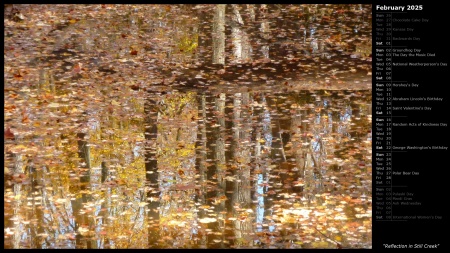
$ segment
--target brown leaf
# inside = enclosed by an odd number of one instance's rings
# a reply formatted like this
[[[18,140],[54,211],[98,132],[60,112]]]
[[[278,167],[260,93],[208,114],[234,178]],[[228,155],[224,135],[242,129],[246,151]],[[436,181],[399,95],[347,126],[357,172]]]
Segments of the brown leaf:
[[[81,72],[82,70],[82,63],[78,63],[74,65],[72,72],[72,74],[77,74]]]
[[[128,86],[133,90],[139,90],[140,88],[140,86],[135,84]]]
[[[195,189],[195,184],[193,183],[189,184],[179,184],[175,185],[175,189],[178,190],[184,191],[192,189]]]
[[[10,131],[12,130],[8,127],[6,130],[5,132],[4,130],[4,138],[7,139],[15,139],[15,136],[13,132]]]
[[[21,75],[20,70],[17,72],[18,73],[13,75],[15,79],[22,79],[23,76]]]

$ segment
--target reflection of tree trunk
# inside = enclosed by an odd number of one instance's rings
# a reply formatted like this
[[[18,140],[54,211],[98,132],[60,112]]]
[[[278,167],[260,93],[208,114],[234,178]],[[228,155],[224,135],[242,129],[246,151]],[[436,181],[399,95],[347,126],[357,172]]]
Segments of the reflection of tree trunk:
[[[13,219],[15,220],[14,225],[13,246],[14,249],[18,249],[20,248],[21,236],[23,232],[21,224],[22,217],[20,214],[20,212],[22,204],[21,198],[22,192],[22,185],[20,184],[15,184],[13,188],[14,188],[14,195],[16,200],[14,203],[13,213],[14,213]]]
[[[256,217],[256,229],[261,232],[262,228],[262,224],[265,223],[265,217],[271,217],[272,203],[271,198],[265,197],[269,188],[265,185],[268,181],[269,173],[270,171],[266,168],[270,168],[271,162],[268,151],[270,149],[272,140],[270,114],[267,110],[267,104],[264,95],[262,94],[258,103],[262,105],[255,108],[254,114],[258,116],[258,121],[256,122],[255,147],[254,155],[255,159],[254,163],[255,165],[256,180],[255,187],[255,199],[257,202],[255,213]]]
[[[206,145],[207,145],[206,122],[206,97],[204,94],[198,97],[198,105],[200,106],[198,115],[199,119],[199,126],[199,130],[201,138],[196,143],[196,150],[198,150],[198,161],[199,173],[200,193],[198,197],[201,204],[206,204],[205,195],[207,188],[206,186],[207,182],[207,168],[206,164],[207,154],[207,150]],[[200,217],[203,218],[204,212],[206,211],[200,210]]]
[[[234,184],[234,188],[231,201],[233,206],[235,206],[233,213],[234,216],[243,217],[244,220],[239,219],[234,221],[235,236],[240,241],[238,244],[245,243],[243,244],[251,245],[253,241],[246,237],[252,232],[253,216],[251,213],[246,211],[251,207],[251,196],[250,167],[249,165],[251,152],[250,147],[250,138],[249,131],[251,128],[251,121],[252,119],[248,110],[250,102],[249,93],[236,93],[234,101],[234,117],[233,122],[235,122],[234,131],[234,163],[235,169],[234,176],[235,180]]]
[[[170,238],[162,241],[162,247],[190,247],[190,239],[193,235],[194,230],[192,226],[197,215],[194,213],[195,205],[193,200],[195,192],[195,152],[194,147],[197,137],[197,127],[196,122],[193,122],[193,118],[198,115],[196,100],[197,93],[192,92],[188,92],[185,94],[172,94],[165,97],[168,106],[166,110],[161,111],[162,116],[158,124],[159,133],[156,144],[158,145],[157,151],[159,178],[159,186],[161,191],[160,198],[160,217],[159,221],[161,237]],[[179,230],[179,226],[184,226],[183,230]]]
[[[82,221],[83,218],[80,212],[82,208],[82,198],[76,198],[75,200],[71,200],[72,212],[74,214],[75,218],[75,230],[78,230],[79,226]],[[76,248],[83,248],[81,244],[81,239],[82,241],[83,237],[82,235],[78,233],[76,237]]]
[[[291,137],[292,145],[292,154],[295,158],[296,164],[298,170],[297,174],[299,178],[304,178],[305,161],[306,151],[302,143],[302,139],[301,137],[303,133],[301,129],[307,126],[304,124],[306,126],[302,126],[302,121],[301,110],[297,109],[292,121],[291,127],[292,139]]]
[[[272,119],[270,120],[274,123],[272,126],[272,135],[273,139],[272,140],[271,155],[274,161],[282,161],[280,160],[286,161],[285,155],[284,154],[284,150],[282,137],[280,133],[282,130],[280,123],[280,114],[278,111],[278,103],[279,105],[278,99],[271,96],[267,96],[267,102],[269,108],[270,108]]]
[[[86,134],[81,132],[77,134],[78,142],[78,154],[84,163],[84,164],[83,168],[87,168],[88,170],[86,174],[81,176],[80,178],[81,182],[86,183],[90,182],[90,176],[89,169],[91,168],[90,161],[90,152],[89,148],[88,143],[85,139]]]
[[[102,218],[102,223],[108,231],[110,226],[109,224],[110,222],[108,218],[111,206],[111,188],[108,187],[105,192],[105,200],[101,205],[101,210],[99,214]],[[110,239],[107,237],[105,237],[103,243],[103,248],[105,249],[109,249],[110,247]]]
[[[247,6],[246,4],[249,15],[251,21],[254,22],[255,22],[256,19],[255,8],[254,4],[247,4]]]
[[[30,196],[33,196],[35,193],[38,194],[38,192],[36,188],[37,184],[37,174],[36,169],[32,166],[34,165],[28,165],[27,168],[28,175],[30,179],[31,183],[31,185],[27,187],[29,190]],[[40,241],[39,243],[39,239],[36,235],[40,233],[37,226],[34,226],[30,228],[31,240],[31,248],[41,248]],[[36,202],[35,198],[32,198],[31,202],[32,206],[31,210],[30,208],[31,213],[27,220],[35,219],[39,220],[37,213],[39,208],[37,208]]]
[[[36,205],[35,208],[35,218],[36,218],[38,222],[43,222],[44,218],[44,214],[42,209]],[[40,239],[37,235],[35,239],[36,243],[36,248],[40,249],[42,246],[41,237]],[[37,229],[37,234],[41,234],[45,231],[43,226],[37,226],[36,231]]]
[[[251,46],[249,36],[241,26],[244,26],[244,22],[239,10],[238,5],[233,4],[232,7],[233,13],[231,25],[232,29],[232,34],[233,50],[234,62],[239,63],[251,60],[252,47]]]
[[[260,58],[265,59],[269,59],[269,49],[270,29],[269,22],[267,18],[266,17],[266,11],[267,9],[266,4],[262,4],[261,7],[261,16],[260,35],[261,39],[260,41],[261,47],[260,52],[262,57]]]
[[[198,196],[198,202],[203,205],[207,205],[207,199],[210,194],[208,191],[208,184],[209,176],[207,163],[208,155],[208,143],[207,126],[210,124],[207,124],[207,96],[204,94],[197,96],[197,101],[199,108],[198,116],[199,118],[199,122],[200,140],[197,140],[196,145],[196,150],[198,150],[198,164],[200,176],[199,179],[200,186],[200,190]],[[197,229],[199,229],[198,234],[199,246],[203,247],[207,247],[208,241],[208,237],[206,230],[208,226],[206,225],[202,225]],[[207,217],[207,211],[204,209],[200,209],[198,215],[199,219]]]
[[[37,87],[39,91],[43,91],[53,93],[55,92],[54,77],[51,71],[43,69],[42,68],[39,72],[39,78],[38,87]]]
[[[202,35],[198,37],[198,59],[205,61],[201,64],[204,65],[210,65],[210,64],[209,60],[212,59],[212,51],[211,53],[212,42],[211,35],[212,31],[211,24],[211,20],[215,20],[211,12],[206,12],[204,13],[199,13],[198,18],[199,16],[199,34],[201,34]]]
[[[212,38],[213,46],[213,61],[212,59],[213,64],[220,64],[225,65],[225,10],[226,4],[220,4],[216,5],[214,18]]]
[[[87,185],[89,184],[90,180],[90,170],[91,166],[90,161],[90,149],[88,145],[87,146],[88,142],[85,140],[86,134],[81,132],[77,133],[78,143],[78,154],[81,159],[83,165],[79,167],[84,168],[83,173],[80,177],[80,181],[81,185],[80,189],[83,191],[87,189]],[[83,198],[83,201],[85,202],[87,201],[86,196],[86,194],[82,194]]]
[[[219,217],[218,224],[220,231],[225,231],[225,223],[226,215],[222,214],[225,209],[225,204],[226,196],[225,198],[226,184],[225,176],[226,168],[225,141],[226,136],[225,133],[225,105],[226,97],[225,93],[221,93],[215,100],[217,120],[219,126],[215,128],[215,135],[219,137],[216,139],[215,154],[215,161],[217,180],[217,184],[218,188],[217,193],[215,199],[216,209],[219,213]],[[223,248],[223,235],[218,238],[222,240],[219,246]]]
[[[207,144],[206,121],[206,97],[203,93],[202,95],[197,96],[197,101],[199,108],[198,113],[198,117],[199,135],[200,139],[197,138],[196,144],[197,156],[197,166],[199,169],[199,181],[200,189],[197,195],[197,199],[198,203],[202,205],[206,205],[207,181],[207,168],[206,164],[207,156]],[[206,231],[204,226],[200,226],[198,234],[199,246],[206,247],[207,243]],[[198,218],[205,218],[207,213],[205,209],[200,209],[198,214]]]
[[[107,178],[109,170],[107,166],[105,161],[102,161],[101,166],[101,183],[104,183]]]
[[[80,224],[84,222],[84,215],[80,214],[80,212],[83,206],[83,203],[86,203],[88,200],[87,194],[85,192],[90,181],[90,154],[88,143],[85,139],[86,134],[81,132],[77,133],[78,143],[78,155],[81,159],[83,166],[79,166],[84,170],[80,176],[80,190],[83,191],[80,198],[74,199],[76,200],[71,200],[72,204],[72,210],[76,217],[76,221],[75,228],[78,229]],[[83,247],[80,241],[84,238],[82,235],[78,235],[76,243],[76,248]]]
[[[156,247],[157,240],[159,235],[159,213],[158,208],[160,204],[159,195],[159,189],[157,165],[156,152],[157,123],[157,111],[155,102],[150,99],[146,99],[144,108],[146,117],[145,120],[145,136],[147,143],[147,150],[145,156],[146,180],[150,186],[147,195],[148,206],[149,210],[148,215],[149,223],[148,240],[150,249]]]
[[[226,139],[225,132],[225,101],[226,97],[224,93],[221,93],[219,97],[215,102],[217,110],[217,120],[220,125],[216,128],[216,132],[218,137],[216,141],[215,154],[216,165],[217,175],[217,179],[219,190],[217,196],[220,197],[224,196],[225,186],[226,188],[224,176],[225,177],[226,160],[225,153],[225,137]]]

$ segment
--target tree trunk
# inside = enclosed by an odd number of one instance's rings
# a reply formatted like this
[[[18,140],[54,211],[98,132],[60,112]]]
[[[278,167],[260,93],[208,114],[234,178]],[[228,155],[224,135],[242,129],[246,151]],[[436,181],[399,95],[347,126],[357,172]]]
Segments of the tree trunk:
[[[220,64],[225,65],[225,14],[226,4],[220,4],[215,6],[215,12],[213,26],[212,40],[213,44],[213,57],[212,64]]]

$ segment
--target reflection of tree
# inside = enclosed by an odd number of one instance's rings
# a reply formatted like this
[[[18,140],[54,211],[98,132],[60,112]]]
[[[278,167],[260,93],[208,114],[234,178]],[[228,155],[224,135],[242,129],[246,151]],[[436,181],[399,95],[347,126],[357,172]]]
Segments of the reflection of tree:
[[[199,169],[198,173],[199,173],[198,183],[199,189],[197,196],[197,201],[199,205],[206,206],[207,202],[208,181],[207,164],[207,143],[207,123],[206,125],[207,116],[206,95],[202,94],[197,96],[197,102],[199,107],[198,114],[198,129],[199,133],[196,144],[197,156],[197,166]],[[194,240],[198,243],[200,247],[206,247],[207,242],[207,238],[204,226],[200,226],[193,240]],[[207,210],[201,208],[198,213],[198,218],[201,219],[207,217]]]
[[[192,119],[197,115],[196,94],[192,93],[183,94],[171,93],[162,98],[160,102],[161,106],[157,125],[158,129],[156,154],[158,161],[158,184],[160,191],[159,219],[160,235],[160,243],[161,247],[189,247],[190,239],[197,228],[194,224],[196,219],[194,200],[195,178],[195,145],[197,137],[197,126]]]
[[[213,126],[215,130],[213,132],[216,137],[214,152],[215,164],[216,171],[214,176],[216,180],[217,184],[217,192],[216,196],[212,200],[212,204],[216,206],[217,213],[219,211],[218,220],[218,226],[220,231],[225,231],[225,221],[226,217],[225,212],[225,203],[227,199],[225,194],[226,188],[226,171],[227,167],[226,164],[225,141],[226,137],[225,130],[226,132],[225,117],[226,117],[225,113],[226,93],[221,93],[218,97],[214,99],[215,107],[213,113],[216,114],[217,123]],[[223,247],[223,242],[224,236],[220,236],[221,244],[220,246]]]
[[[142,247],[147,244],[146,237],[146,220],[144,214],[145,195],[143,189],[145,181],[144,161],[142,144],[143,140],[143,123],[141,118],[134,117],[134,115],[143,112],[141,101],[129,96],[119,102],[115,101],[101,113],[95,109],[89,112],[88,127],[86,134],[79,144],[84,164],[89,164],[90,168],[85,173],[89,176],[81,193],[87,197],[81,197],[82,203],[75,201],[74,210],[78,230],[77,240],[87,244],[76,245],[85,248],[130,248]],[[126,118],[122,116],[126,110],[133,116]]]
[[[28,176],[30,183],[16,184],[10,189],[6,186],[5,199],[16,200],[5,203],[5,217],[9,247],[76,248],[216,247],[236,246],[241,247],[274,244],[281,247],[270,235],[282,236],[287,246],[297,239],[296,234],[322,236],[316,232],[307,230],[305,224],[294,223],[316,207],[343,208],[348,217],[355,216],[355,208],[341,205],[342,199],[329,204],[323,195],[334,197],[339,182],[346,187],[355,182],[364,187],[366,183],[361,180],[346,181],[344,173],[333,173],[358,164],[357,159],[364,159],[362,148],[370,150],[370,141],[360,146],[360,140],[367,140],[370,123],[358,119],[370,115],[370,108],[358,98],[343,99],[323,92],[294,94],[286,96],[268,97],[262,93],[242,92],[232,96],[222,93],[213,96],[174,92],[148,101],[146,106],[146,170],[144,175],[143,118],[124,118],[120,107],[130,107],[139,112],[143,111],[142,105],[125,99],[113,104],[103,112],[94,110],[86,114],[87,129],[83,138],[76,139],[78,130],[66,131],[60,136],[45,136],[34,145],[50,150],[53,157],[39,164],[41,158],[18,152],[5,166]],[[343,227],[349,223],[345,219],[333,223]],[[365,188],[360,191],[369,196],[371,189]],[[370,210],[370,205],[364,204],[357,207]],[[231,150],[227,149],[231,139]]]
[[[145,102],[145,125],[146,151],[145,158],[146,184],[148,187],[147,191],[148,213],[148,237],[149,247],[152,248],[156,246],[156,241],[159,236],[159,194],[159,189],[157,165],[156,150],[157,128],[157,119],[158,111],[156,101],[148,98]]]
[[[24,184],[13,184],[13,190],[15,197],[15,203],[21,203],[21,206],[15,206],[13,219],[15,226],[14,248],[56,248],[63,246],[71,248],[75,247],[74,243],[68,239],[69,235],[72,236],[75,228],[73,220],[71,217],[73,213],[69,198],[69,191],[74,189],[70,188],[69,171],[75,167],[74,160],[76,157],[76,142],[65,140],[67,136],[48,136],[36,142],[42,148],[38,153],[33,155],[29,154],[25,156],[20,155],[16,156],[16,173],[26,173],[29,181]],[[44,154],[43,150],[53,152],[52,157],[48,159],[45,165],[38,164],[39,158]],[[23,160],[26,156],[28,161]],[[25,143],[30,140],[23,140]],[[71,137],[75,137],[73,133]]]
[[[248,33],[241,27],[244,26],[244,22],[240,12],[240,7],[235,4],[231,5],[233,11],[232,22],[230,23],[232,32],[231,35],[232,36],[233,52],[234,59],[233,62],[237,63],[250,61],[252,58],[252,47],[250,43],[250,39]]]
[[[266,18],[267,14],[267,7],[264,3],[261,6],[261,18],[260,35],[261,39],[260,40],[261,47],[260,51],[263,59],[269,59],[269,51],[270,47],[268,41],[270,38],[270,28],[268,19]]]
[[[274,219],[272,208],[288,208],[291,204],[284,200],[290,194],[290,198],[297,195],[306,201],[307,206],[323,205],[322,199],[315,197],[323,192],[324,179],[327,175],[328,166],[326,161],[333,152],[333,147],[330,143],[339,133],[333,132],[333,115],[336,115],[336,108],[331,109],[332,102],[331,98],[317,96],[316,102],[310,104],[306,103],[311,97],[301,99],[295,102],[295,97],[284,97],[276,98],[270,97],[268,103],[264,94],[258,94],[254,100],[252,94],[246,93],[237,93],[232,99],[232,104],[226,107],[232,107],[231,116],[232,153],[233,158],[229,167],[233,177],[225,176],[229,183],[226,188],[231,194],[229,199],[231,207],[229,211],[233,218],[231,222],[234,236],[232,244],[239,247],[243,247],[251,245],[255,242],[259,244],[271,244],[276,242],[262,238],[256,241],[248,236],[253,231],[264,231],[263,223],[271,233],[279,233],[290,242],[297,237],[292,233],[300,228],[292,224],[289,230],[282,226],[275,226],[277,218]],[[222,174],[220,165],[224,155],[223,148],[223,113],[224,93],[207,102],[215,104],[213,113],[204,115],[211,126],[206,130],[211,133],[208,137],[210,150],[206,153],[214,152],[215,166],[213,180],[214,190],[208,196],[218,213],[221,209],[220,194],[223,188],[221,182]],[[255,200],[256,208],[252,208],[251,199],[251,189],[255,190]],[[226,231],[230,228],[219,223],[213,226],[221,231],[223,227]],[[285,117],[287,111],[291,115]],[[206,103],[200,108],[207,107]],[[255,182],[253,186],[251,180]]]
[[[354,132],[354,128],[349,123],[349,119],[361,111],[367,111],[361,106],[357,107],[352,103],[343,102],[332,95],[320,92],[311,96],[304,93],[287,96],[269,97],[267,106],[270,110],[271,122],[274,139],[271,144],[273,161],[278,161],[276,166],[266,166],[270,169],[268,198],[263,198],[265,208],[270,208],[271,204],[270,200],[272,196],[275,203],[274,213],[289,213],[294,205],[295,215],[300,215],[301,220],[306,216],[310,209],[318,206],[327,205],[323,198],[319,196],[325,192],[337,190],[333,186],[336,182],[330,179],[335,169],[332,161],[339,161],[343,164],[343,160],[335,157],[343,150],[348,150],[346,146],[352,143],[348,140],[360,136],[367,139],[367,133],[358,131]],[[286,217],[280,220],[286,225],[276,227],[274,231],[279,232],[287,241],[291,241],[297,237],[291,231],[298,231],[299,227],[295,223],[292,217]],[[255,166],[258,166],[256,155],[262,147],[256,142]],[[272,243],[264,237],[260,239],[260,243]],[[265,217],[266,224],[270,222],[269,215]],[[292,202],[291,198],[298,197],[299,201]],[[256,133],[257,139],[261,136],[257,129]],[[289,117],[283,117],[289,112]],[[363,128],[370,128],[369,124]],[[285,159],[283,155],[283,149],[285,153]],[[314,235],[318,231],[312,231]],[[339,141],[343,141],[340,146]],[[313,236],[323,236],[319,234]]]
[[[236,244],[240,246],[250,246],[254,243],[249,237],[253,230],[254,215],[251,208],[251,185],[250,180],[251,172],[250,162],[251,152],[251,136],[252,120],[250,108],[251,102],[249,92],[239,93],[234,94],[233,109],[233,162],[231,166],[233,170],[234,180],[234,186],[232,195],[231,204],[233,207],[233,216],[238,218],[233,222],[235,232]]]
[[[35,142],[42,148],[36,154],[29,153],[26,155],[16,154],[15,169],[15,173],[28,177],[27,181],[19,182],[14,182],[12,189],[6,189],[5,196],[13,195],[13,202],[7,205],[13,205],[11,221],[13,226],[13,242],[11,247],[16,248],[54,248],[63,246],[71,248],[75,246],[68,238],[74,231],[74,224],[71,218],[72,212],[69,197],[69,189],[72,190],[69,184],[69,170],[74,168],[73,160],[76,156],[75,149],[71,148],[77,142],[71,141],[64,141],[65,138],[60,136],[49,136]],[[42,149],[49,149],[53,154],[52,158],[48,159],[45,165],[41,164],[37,164],[43,153]],[[5,218],[9,216],[9,211],[5,210]],[[5,223],[8,231],[12,228]],[[29,140],[22,140],[26,144]]]
[[[215,6],[215,12],[213,26],[212,40],[213,42],[213,59],[212,64],[220,64],[225,65],[225,10],[226,5],[220,4]]]
[[[255,99],[254,111],[257,116],[257,122],[255,132],[254,168],[255,178],[255,197],[257,202],[255,214],[256,222],[256,231],[263,231],[263,224],[267,223],[271,223],[271,219],[267,220],[267,218],[272,216],[272,203],[267,196],[268,188],[269,190],[268,183],[270,175],[271,160],[270,157],[270,151],[272,143],[271,118],[266,101],[265,95],[261,93],[259,99]],[[270,226],[269,231],[273,231],[273,226]]]

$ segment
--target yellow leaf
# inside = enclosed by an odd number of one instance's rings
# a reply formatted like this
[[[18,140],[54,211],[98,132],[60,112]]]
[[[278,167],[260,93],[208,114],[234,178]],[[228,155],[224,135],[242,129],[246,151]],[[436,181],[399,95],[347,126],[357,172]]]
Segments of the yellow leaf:
[[[72,107],[72,109],[68,112],[72,113],[76,113],[80,111],[75,107]]]
[[[59,103],[51,103],[47,105],[49,106],[47,107],[56,108],[57,108],[61,106]]]
[[[217,219],[213,218],[204,218],[197,220],[201,223],[211,223],[217,221]]]

